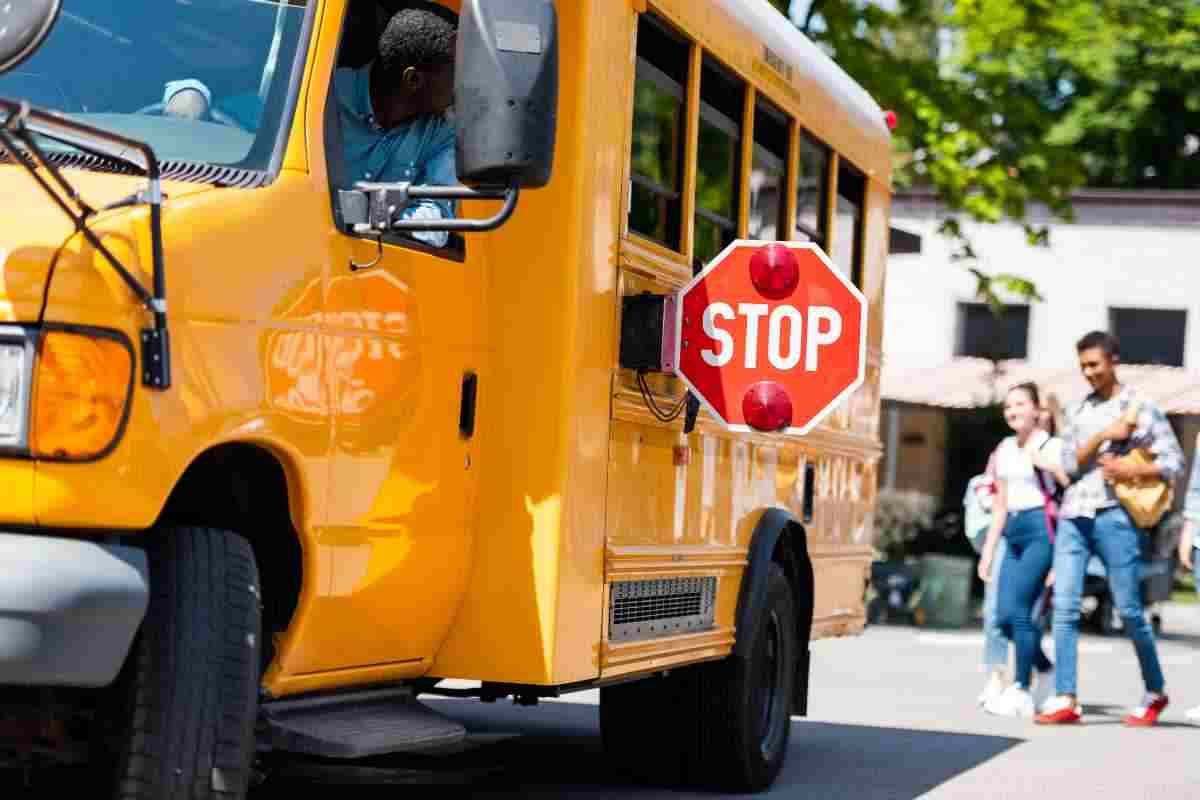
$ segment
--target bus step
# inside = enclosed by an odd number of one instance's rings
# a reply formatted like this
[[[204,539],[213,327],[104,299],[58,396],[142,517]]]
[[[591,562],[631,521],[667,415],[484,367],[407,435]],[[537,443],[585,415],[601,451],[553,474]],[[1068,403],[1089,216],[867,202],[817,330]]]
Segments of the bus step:
[[[324,696],[319,698],[274,701],[264,704],[260,728],[261,738],[269,749],[333,758],[353,759],[393,753],[433,753],[459,750],[466,737],[465,727],[420,703],[409,690],[382,690]]]

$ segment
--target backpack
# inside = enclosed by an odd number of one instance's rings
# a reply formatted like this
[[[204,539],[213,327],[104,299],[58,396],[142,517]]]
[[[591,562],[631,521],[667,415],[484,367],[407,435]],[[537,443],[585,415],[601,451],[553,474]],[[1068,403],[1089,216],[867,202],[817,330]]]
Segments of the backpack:
[[[989,458],[985,472],[971,478],[968,482],[963,500],[964,512],[964,531],[976,552],[980,553],[992,520],[992,506],[995,490],[994,469],[995,451]]]

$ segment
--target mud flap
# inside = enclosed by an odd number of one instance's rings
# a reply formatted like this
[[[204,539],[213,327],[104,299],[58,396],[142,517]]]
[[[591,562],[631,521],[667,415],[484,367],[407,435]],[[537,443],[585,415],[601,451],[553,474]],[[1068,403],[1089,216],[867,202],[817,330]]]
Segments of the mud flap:
[[[807,717],[808,713],[808,701],[810,674],[811,652],[806,643],[805,647],[798,655],[796,667],[796,675],[792,713],[795,716]]]

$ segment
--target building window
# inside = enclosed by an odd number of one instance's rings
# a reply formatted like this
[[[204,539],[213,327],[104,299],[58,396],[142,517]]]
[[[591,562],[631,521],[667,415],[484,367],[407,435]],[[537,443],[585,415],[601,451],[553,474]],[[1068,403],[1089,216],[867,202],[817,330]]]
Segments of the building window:
[[[825,145],[803,131],[799,138],[799,172],[796,191],[796,227],[792,239],[798,241],[812,241],[824,248],[826,242],[827,210],[827,189],[829,173],[830,151]]]
[[[1029,306],[1007,305],[998,316],[986,303],[960,303],[958,310],[958,333],[956,347],[956,355],[996,360],[1027,359],[1029,315]]]
[[[1109,312],[1110,331],[1119,339],[1121,362],[1136,364],[1154,364],[1184,367],[1184,351],[1187,310],[1120,308],[1113,307]]]
[[[787,164],[789,129],[789,117],[765,101],[761,100],[756,104],[753,134],[753,164],[749,184],[750,200],[748,235],[750,239],[773,240],[784,238],[787,182]]]
[[[844,275],[848,275],[855,286],[862,287],[863,238],[864,222],[865,176],[843,160],[839,159],[834,238],[831,259]]]
[[[677,251],[680,249],[682,222],[681,214],[686,92],[690,45],[647,15],[640,15],[638,31],[631,160],[629,229]]]
[[[741,151],[741,123],[745,93],[743,84],[710,59],[705,58],[701,72],[701,98],[699,119],[695,227],[695,258],[706,264],[737,238]]]

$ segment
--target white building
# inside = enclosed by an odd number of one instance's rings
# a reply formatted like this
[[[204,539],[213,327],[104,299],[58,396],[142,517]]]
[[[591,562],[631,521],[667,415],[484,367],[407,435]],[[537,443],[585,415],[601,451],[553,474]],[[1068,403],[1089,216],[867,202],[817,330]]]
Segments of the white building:
[[[1071,224],[1054,221],[1036,210],[1030,221],[1051,225],[1050,247],[1031,247],[1017,224],[964,225],[985,273],[1014,273],[1034,281],[1044,301],[1010,305],[998,320],[977,297],[975,276],[951,258],[953,244],[936,232],[944,216],[930,193],[899,193],[892,208],[893,227],[921,236],[921,252],[890,257],[885,306],[883,396],[885,457],[879,474],[882,486],[925,490],[953,502],[953,495],[988,452],[958,453],[964,446],[979,451],[989,436],[976,429],[974,437],[963,432],[982,423],[954,410],[985,406],[999,399],[1009,384],[1032,378],[1065,405],[1088,390],[1075,365],[1075,341],[1088,330],[1108,330],[1118,335],[1126,364],[1159,366],[1125,366],[1122,379],[1148,392],[1171,415],[1189,453],[1198,427],[1192,417],[1200,411],[1200,192],[1146,192],[1086,190],[1074,196],[1076,220]],[[998,434],[993,415],[988,434]]]

